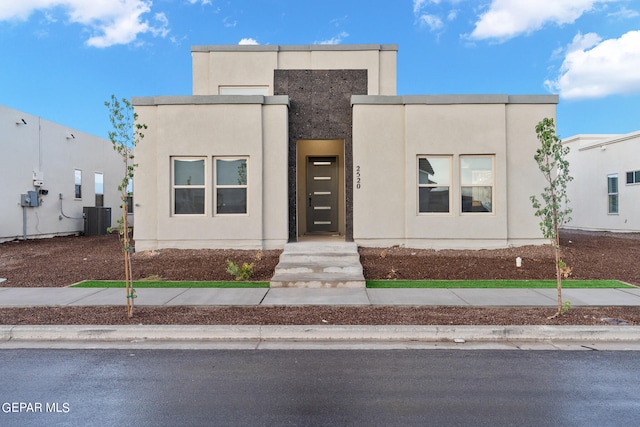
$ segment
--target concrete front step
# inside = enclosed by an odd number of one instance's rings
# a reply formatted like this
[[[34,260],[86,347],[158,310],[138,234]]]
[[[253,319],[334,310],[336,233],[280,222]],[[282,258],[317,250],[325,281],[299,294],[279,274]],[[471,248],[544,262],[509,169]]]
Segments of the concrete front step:
[[[299,262],[289,260],[285,262],[280,261],[276,268],[275,272],[279,274],[291,274],[314,273],[345,274],[362,274],[363,270],[361,265],[359,263],[339,261],[316,261],[312,260]]]
[[[335,275],[331,278],[324,275],[314,277],[309,275],[299,276],[290,275],[289,277],[274,277],[270,283],[270,288],[365,288],[365,281],[359,277],[353,277],[339,276]]]
[[[366,285],[357,250],[357,244],[350,242],[302,242],[298,243],[288,243],[280,257],[280,262],[276,267],[274,275],[270,282],[270,287],[331,288],[364,288]]]
[[[298,252],[290,253],[292,252],[283,252],[280,256],[280,262],[330,262],[328,263],[334,262],[345,261],[353,263],[359,263],[359,253],[342,253],[328,252],[320,253]]]

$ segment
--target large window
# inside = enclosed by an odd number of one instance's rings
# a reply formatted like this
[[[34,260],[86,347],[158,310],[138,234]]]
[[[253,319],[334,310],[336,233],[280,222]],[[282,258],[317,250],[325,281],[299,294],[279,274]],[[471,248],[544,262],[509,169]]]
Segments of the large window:
[[[172,159],[172,187],[173,201],[172,205],[173,214],[178,215],[205,215],[205,210],[206,188],[205,184],[206,166],[206,160],[203,158],[193,158],[181,157]]]
[[[607,176],[608,198],[608,214],[618,214],[618,196],[619,198],[618,189],[618,174],[612,174]]]
[[[422,156],[418,158],[418,211],[421,213],[450,213],[450,207],[451,156]]]
[[[215,169],[214,174],[214,187],[216,214],[247,214],[247,158],[216,157],[214,160]]]
[[[74,169],[74,175],[75,189],[74,196],[77,200],[82,198],[82,171],[78,169]]]
[[[484,212],[488,213],[493,212],[493,156],[460,156],[460,163],[461,195],[462,213],[475,212]]]

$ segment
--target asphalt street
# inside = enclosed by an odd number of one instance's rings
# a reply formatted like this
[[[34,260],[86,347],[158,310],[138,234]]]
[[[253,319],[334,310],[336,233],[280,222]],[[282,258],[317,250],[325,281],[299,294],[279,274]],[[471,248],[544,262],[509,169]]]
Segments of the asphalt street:
[[[496,426],[623,426],[636,425],[640,407],[640,360],[635,352],[597,351],[490,351],[409,350],[359,351],[321,350],[314,351],[126,350],[30,350],[0,350],[1,396],[0,426],[102,426],[125,425],[145,426],[250,425],[350,425],[383,426],[401,425]]]

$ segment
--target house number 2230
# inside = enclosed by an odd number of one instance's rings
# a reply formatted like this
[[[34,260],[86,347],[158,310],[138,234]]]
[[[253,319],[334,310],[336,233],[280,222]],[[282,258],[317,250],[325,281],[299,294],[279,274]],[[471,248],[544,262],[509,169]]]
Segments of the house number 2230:
[[[356,188],[359,189],[361,188],[361,169],[360,165],[356,165]]]

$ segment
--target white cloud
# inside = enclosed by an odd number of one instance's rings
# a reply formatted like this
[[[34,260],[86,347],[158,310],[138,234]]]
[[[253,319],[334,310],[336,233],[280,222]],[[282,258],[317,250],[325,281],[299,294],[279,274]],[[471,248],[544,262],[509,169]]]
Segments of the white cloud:
[[[312,44],[333,45],[340,44],[343,40],[349,36],[349,34],[348,33],[343,31],[339,34],[329,39],[321,41],[316,41]]]
[[[39,11],[49,15],[60,10],[67,16],[69,22],[79,24],[89,28],[93,35],[88,38],[85,44],[95,47],[106,47],[118,44],[126,44],[134,42],[139,34],[149,33],[154,36],[165,37],[169,32],[168,19],[163,13],[155,13],[153,25],[142,17],[151,11],[152,0],[8,0],[3,0],[0,4],[0,20],[27,20],[34,12]]]
[[[631,31],[616,39],[610,39],[602,41],[600,37],[592,33],[584,35],[578,34],[567,48],[565,57],[556,79],[546,81],[545,85],[550,91],[559,92],[563,98],[570,99],[599,98],[617,94],[626,95],[640,92],[640,31]]]
[[[255,39],[251,38],[244,38],[240,40],[239,45],[259,45],[259,44]]]
[[[570,54],[576,51],[584,51],[589,49],[599,44],[603,40],[598,34],[594,33],[588,33],[583,35],[579,32],[568,46],[565,50],[566,54]]]
[[[422,14],[419,18],[421,24],[429,27],[431,31],[435,31],[440,29],[444,26],[443,22],[438,16],[434,15],[426,14]]]
[[[424,5],[427,0],[414,0],[413,3],[413,10],[414,14],[418,15],[421,11]]]
[[[456,19],[459,11],[455,9],[446,10],[448,6],[444,4],[443,5],[441,0],[413,0],[413,12],[417,23],[421,26],[428,27],[430,31],[435,32],[442,30],[445,26],[444,21],[451,22]],[[447,0],[443,3],[450,4],[457,4],[462,0]]]
[[[618,11],[610,13],[607,16],[620,19],[629,19],[634,18],[640,16],[639,12],[635,10],[627,9],[626,7],[622,6]]]
[[[224,27],[227,28],[233,28],[237,26],[237,21],[229,17],[225,17],[222,21]]]
[[[585,13],[594,10],[598,4],[614,2],[619,0],[575,0],[547,1],[542,5],[539,1],[527,0],[492,0],[488,10],[482,14],[469,38],[474,39],[492,39],[507,40],[522,34],[527,34],[540,29],[548,24],[562,25],[572,23]]]

